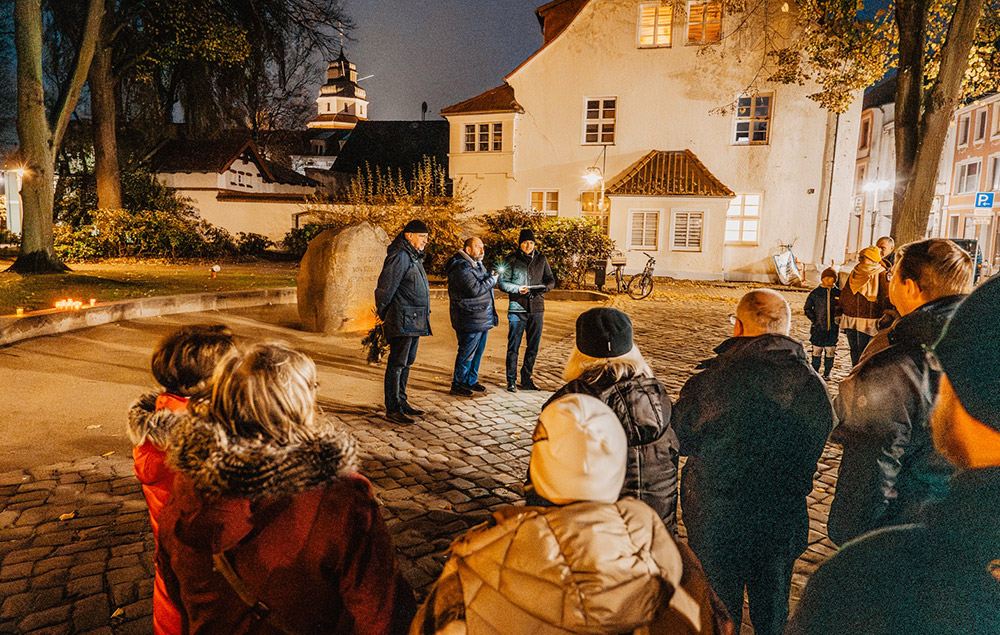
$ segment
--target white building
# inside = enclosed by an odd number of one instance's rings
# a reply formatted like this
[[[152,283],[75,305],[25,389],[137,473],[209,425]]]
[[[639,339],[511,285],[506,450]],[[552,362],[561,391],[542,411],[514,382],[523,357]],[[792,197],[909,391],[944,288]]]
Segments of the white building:
[[[353,128],[357,122],[368,118],[368,102],[365,90],[358,85],[357,71],[355,65],[347,60],[342,48],[339,57],[328,65],[327,81],[321,88],[317,99],[318,115],[307,124],[311,128]]]
[[[157,177],[167,186],[175,189],[178,196],[189,199],[204,220],[232,232],[259,233],[279,242],[294,226],[308,197],[315,193],[317,182],[263,158],[251,140],[234,138],[205,141],[176,140],[168,142],[151,157],[152,168]]]
[[[745,94],[759,68],[759,56],[732,48],[746,37],[728,39],[740,17],[725,15],[719,1],[693,0],[675,11],[672,4],[634,0],[555,0],[536,10],[544,35],[543,47],[506,77],[503,85],[441,111],[450,123],[449,175],[471,187],[476,208],[482,212],[517,204],[560,216],[590,215],[599,218],[628,259],[628,270],[635,271],[645,264],[644,250],[657,258],[656,274],[709,279],[774,279],[771,257],[790,243],[800,261],[818,263],[842,258],[847,237],[860,104],[838,118],[807,98],[818,87],[762,83],[757,93]],[[777,12],[770,25],[786,33],[795,28],[795,14]],[[603,184],[610,203],[598,201]]]

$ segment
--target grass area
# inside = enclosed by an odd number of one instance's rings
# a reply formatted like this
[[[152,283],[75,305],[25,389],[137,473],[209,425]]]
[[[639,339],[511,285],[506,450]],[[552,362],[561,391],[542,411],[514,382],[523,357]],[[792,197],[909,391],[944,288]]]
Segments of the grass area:
[[[143,261],[111,261],[71,265],[72,271],[64,274],[24,276],[4,271],[13,261],[0,260],[0,315],[11,315],[19,307],[29,311],[53,308],[56,301],[69,298],[86,302],[92,297],[99,303],[136,298],[191,293],[291,286],[296,285],[297,263],[265,262],[222,264],[216,279],[210,276],[211,263],[178,264]]]

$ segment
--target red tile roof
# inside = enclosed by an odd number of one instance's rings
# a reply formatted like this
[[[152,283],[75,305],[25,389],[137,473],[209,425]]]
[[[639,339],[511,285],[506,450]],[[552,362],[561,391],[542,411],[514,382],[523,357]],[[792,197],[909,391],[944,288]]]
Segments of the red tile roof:
[[[535,12],[543,33],[543,47],[560,34],[572,21],[589,0],[555,0],[537,8]]]
[[[634,163],[614,178],[606,188],[607,195],[662,197],[669,196],[726,197],[736,196],[732,190],[719,181],[690,150],[679,151],[652,151]]]
[[[499,112],[523,112],[523,108],[516,101],[513,88],[506,83],[462,102],[442,109],[441,115]]]

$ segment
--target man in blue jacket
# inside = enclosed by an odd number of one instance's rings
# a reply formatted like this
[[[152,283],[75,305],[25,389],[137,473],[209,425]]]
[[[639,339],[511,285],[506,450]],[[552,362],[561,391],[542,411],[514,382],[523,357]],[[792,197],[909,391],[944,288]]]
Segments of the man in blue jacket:
[[[463,249],[458,251],[446,264],[451,322],[457,336],[458,346],[450,394],[460,396],[471,396],[486,389],[478,380],[480,364],[489,330],[498,325],[498,317],[495,309],[493,291],[498,279],[498,274],[488,272],[482,263],[485,250],[483,241],[476,236],[466,240]]]
[[[536,359],[543,326],[544,301],[543,294],[555,287],[555,279],[545,256],[536,250],[534,232],[530,229],[523,229],[519,236],[519,249],[507,258],[499,283],[500,289],[509,295],[508,319],[509,325],[506,364],[507,391],[516,392],[517,367],[519,347],[523,336],[527,333],[526,349],[521,369],[521,388],[525,390],[538,390],[532,380],[533,366]]]
[[[384,324],[384,332],[390,346],[384,384],[386,415],[388,420],[398,423],[413,423],[412,415],[422,415],[423,412],[408,405],[406,391],[409,369],[415,359],[420,336],[431,335],[429,320],[430,302],[428,281],[422,262],[428,239],[428,228],[421,220],[414,220],[409,222],[389,246],[375,292],[376,311]]]

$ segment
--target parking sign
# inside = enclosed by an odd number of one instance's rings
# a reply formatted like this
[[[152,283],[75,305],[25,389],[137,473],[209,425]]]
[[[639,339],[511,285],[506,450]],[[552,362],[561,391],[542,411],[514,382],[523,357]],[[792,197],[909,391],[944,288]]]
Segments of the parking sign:
[[[992,208],[994,203],[994,192],[977,192],[975,198],[975,208]]]

